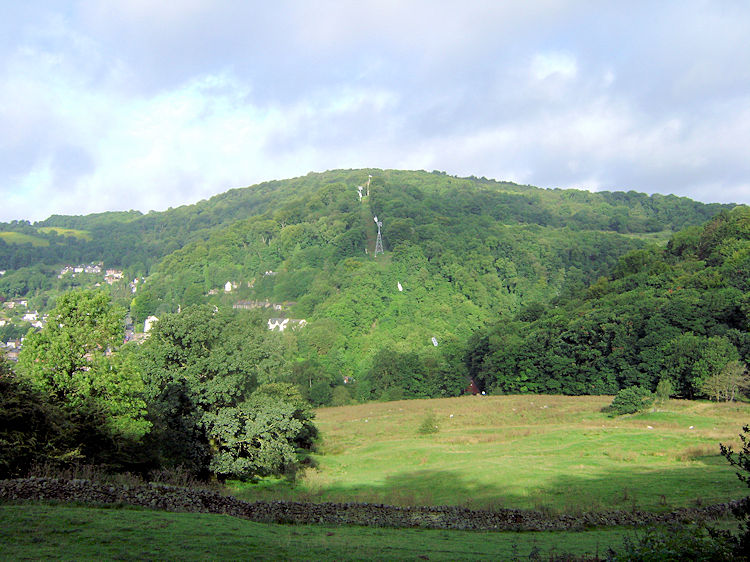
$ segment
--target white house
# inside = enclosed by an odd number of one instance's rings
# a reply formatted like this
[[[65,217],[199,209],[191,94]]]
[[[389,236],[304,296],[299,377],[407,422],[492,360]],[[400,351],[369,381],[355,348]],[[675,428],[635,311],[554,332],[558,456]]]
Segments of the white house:
[[[158,317],[154,316],[150,316],[145,320],[144,325],[144,333],[148,333],[152,328],[155,323],[159,321]]]
[[[307,323],[305,319],[276,318],[269,318],[268,323],[268,329],[272,331],[278,329],[278,331],[282,332],[289,327],[293,329],[300,327],[304,327]]]

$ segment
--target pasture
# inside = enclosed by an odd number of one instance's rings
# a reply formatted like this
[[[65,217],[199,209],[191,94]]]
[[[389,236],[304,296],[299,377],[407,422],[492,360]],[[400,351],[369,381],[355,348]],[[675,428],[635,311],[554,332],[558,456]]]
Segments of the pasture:
[[[223,515],[160,512],[146,510],[35,504],[0,504],[0,540],[4,559],[21,559],[198,560],[214,559],[271,560],[526,560],[535,552],[544,558],[550,555],[566,553],[582,556],[603,556],[609,546],[620,547],[625,536],[636,536],[632,529],[597,529],[580,532],[483,532],[361,527],[329,527],[317,525],[284,525],[257,523]]]
[[[39,227],[37,230],[42,233],[46,233],[53,232],[59,235],[69,237],[73,237],[79,239],[90,241],[92,237],[89,232],[82,230],[65,228],[61,227],[49,226],[51,227]]]
[[[695,507],[745,496],[747,489],[719,453],[719,442],[737,445],[739,432],[750,417],[748,404],[671,400],[645,413],[611,418],[600,410],[611,402],[611,396],[575,397],[528,395],[449,398],[375,403],[318,409],[316,421],[322,435],[320,453],[315,456],[317,468],[307,470],[293,487],[283,481],[266,481],[261,485],[233,484],[232,493],[244,499],[297,499],[315,501],[349,501],[412,505],[458,505],[474,508],[528,508],[557,513],[575,513],[585,511],[642,509],[664,511],[679,507]],[[433,415],[439,430],[433,434],[420,434],[418,429],[428,415]]]
[[[509,507],[532,508],[551,513],[617,509],[669,510],[681,506],[697,506],[745,496],[747,490],[718,452],[718,442],[737,444],[737,435],[750,414],[749,405],[672,401],[643,414],[611,418],[600,411],[612,397],[525,396],[475,397],[374,403],[318,410],[317,422],[323,435],[315,469],[309,469],[295,482],[266,479],[257,484],[230,483],[228,492],[244,499],[274,499],[372,502],[394,504],[452,504],[478,508]],[[621,548],[624,537],[636,537],[637,530],[620,527],[593,528],[582,531],[488,532],[264,524],[223,515],[162,512],[116,505],[106,507],[28,503],[0,503],[0,538],[6,558],[204,559],[209,558],[275,559],[460,560],[546,558],[564,553],[591,558],[605,556],[608,547]],[[434,419],[438,427],[435,433],[420,433],[425,419]],[[734,521],[723,521],[721,527],[736,529]]]
[[[38,237],[18,232],[0,232],[0,237],[6,244],[24,244],[28,243],[35,247],[49,246],[49,241]]]

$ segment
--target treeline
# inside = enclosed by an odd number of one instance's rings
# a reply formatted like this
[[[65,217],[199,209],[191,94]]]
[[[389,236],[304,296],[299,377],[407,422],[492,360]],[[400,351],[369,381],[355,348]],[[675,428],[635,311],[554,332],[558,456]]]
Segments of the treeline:
[[[54,216],[32,225],[27,220],[0,224],[0,232],[21,233],[35,238],[38,242],[0,240],[0,269],[17,269],[38,264],[56,265],[64,263],[99,261],[144,275],[164,257],[192,241],[205,240],[216,230],[226,227],[237,221],[283,207],[292,211],[296,205],[288,203],[296,199],[309,201],[313,211],[317,200],[335,184],[341,184],[352,193],[357,184],[364,183],[367,175],[374,175],[373,182],[417,199],[428,198],[427,206],[441,216],[456,217],[468,214],[486,213],[493,219],[512,223],[571,228],[575,230],[606,230],[624,233],[642,233],[681,229],[687,226],[700,224],[727,206],[715,204],[706,205],[684,198],[628,192],[594,193],[572,190],[548,190],[479,178],[457,178],[438,173],[371,170],[337,170],[288,180],[267,182],[247,188],[234,189],[193,205],[144,214],[136,211],[101,213],[83,216]],[[395,217],[393,204],[389,205],[386,198],[374,196],[372,210]],[[84,232],[85,236],[62,235],[49,230],[50,226]],[[295,220],[293,212],[287,219]]]
[[[728,364],[735,362],[746,363],[750,357],[750,208],[737,207],[729,212],[722,212],[703,227],[688,228],[672,237],[666,248],[654,247],[632,251],[621,258],[611,275],[603,277],[583,291],[552,300],[548,305],[530,304],[513,317],[504,318],[493,327],[480,331],[472,338],[466,358],[469,373],[481,387],[495,393],[514,393],[615,394],[619,389],[638,385],[654,391],[660,379],[668,380],[677,396],[688,398],[711,396]]]
[[[35,463],[63,468],[76,464],[93,464],[110,471],[129,471],[147,475],[165,471],[175,471],[196,478],[237,478],[246,480],[268,475],[293,476],[312,448],[317,434],[310,407],[289,379],[292,371],[281,334],[271,334],[257,315],[247,312],[222,311],[207,305],[187,308],[180,313],[163,317],[143,344],[123,343],[124,310],[112,304],[105,292],[77,290],[61,296],[51,314],[52,320],[40,331],[29,334],[13,371],[7,363],[0,363],[0,478],[25,475]]]

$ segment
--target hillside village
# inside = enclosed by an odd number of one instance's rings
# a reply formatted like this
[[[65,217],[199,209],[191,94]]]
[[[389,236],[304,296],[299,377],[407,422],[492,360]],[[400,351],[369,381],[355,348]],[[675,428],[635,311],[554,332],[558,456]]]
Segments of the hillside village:
[[[42,329],[48,320],[48,314],[29,309],[29,298],[14,298],[3,301],[1,295],[2,308],[0,312],[0,328],[8,326],[24,333],[31,329]],[[105,268],[102,262],[88,264],[66,265],[60,268],[57,274],[57,279],[74,278],[89,275],[90,286],[97,288],[107,285],[111,286],[126,279],[121,269]],[[256,309],[273,311],[282,315],[268,319],[267,326],[270,331],[282,332],[289,328],[295,329],[305,326],[306,320],[285,317],[285,312],[297,303],[290,301],[274,303],[267,300],[240,300],[233,304],[233,308],[248,310]],[[125,341],[142,342],[148,336],[151,329],[158,320],[157,316],[151,315],[146,318],[141,329],[137,329],[129,320],[125,330]],[[0,340],[0,352],[9,360],[16,362],[26,336],[22,336],[9,338],[4,341]],[[236,291],[240,286],[238,282],[227,281],[221,289],[211,289],[206,296],[211,296]],[[130,294],[136,294],[139,286],[145,279],[137,277],[127,282]],[[267,277],[277,274],[273,271],[267,271],[262,275]],[[247,287],[252,287],[254,281],[249,281]],[[7,271],[0,271],[0,276],[4,275]]]
[[[42,329],[48,320],[48,314],[35,309],[29,309],[29,298],[13,298],[5,300],[1,295],[0,300],[2,304],[0,311],[0,328],[12,328],[15,333],[25,333],[30,329]],[[121,269],[111,268],[105,268],[102,262],[94,263],[62,266],[57,273],[57,279],[62,280],[67,277],[72,278],[87,276],[90,285],[94,287],[110,286],[124,279],[124,273]],[[0,352],[3,352],[6,358],[12,361],[16,361],[26,336],[22,335],[0,341]],[[135,295],[140,280],[136,278],[129,282],[129,291]],[[4,275],[6,271],[0,271],[0,276]]]

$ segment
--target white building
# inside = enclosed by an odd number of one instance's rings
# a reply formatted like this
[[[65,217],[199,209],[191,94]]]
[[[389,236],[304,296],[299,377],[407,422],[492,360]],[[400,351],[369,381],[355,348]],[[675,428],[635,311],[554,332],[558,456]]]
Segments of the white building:
[[[277,318],[269,318],[268,323],[268,329],[272,331],[277,329],[281,332],[290,327],[294,329],[299,327],[300,328],[305,326],[307,322],[303,319]]]
[[[152,328],[155,323],[159,321],[158,317],[154,316],[150,316],[145,320],[144,325],[144,333],[148,333]]]

